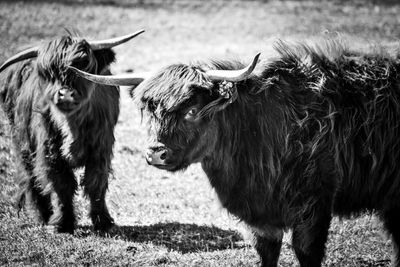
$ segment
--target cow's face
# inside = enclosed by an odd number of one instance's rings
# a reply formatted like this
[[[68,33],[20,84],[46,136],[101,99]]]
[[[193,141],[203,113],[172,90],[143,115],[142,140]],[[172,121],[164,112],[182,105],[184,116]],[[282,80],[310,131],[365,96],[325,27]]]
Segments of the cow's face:
[[[61,112],[70,113],[78,109],[89,100],[95,86],[96,85],[74,74],[69,68],[71,66],[93,73],[100,71],[113,61],[113,53],[111,50],[93,51],[88,43],[83,39],[75,38],[70,36],[66,36],[52,41],[39,50],[37,61],[38,72],[41,79],[41,86],[44,93],[44,99],[46,104],[55,105]],[[110,52],[112,59],[108,62],[104,62]]]
[[[217,93],[219,85],[211,82],[197,69],[183,65],[176,65],[167,68],[155,76],[142,83],[134,92],[135,99],[141,108],[143,117],[148,123],[149,142],[145,154],[146,159],[149,164],[159,168],[174,171],[184,169],[192,163],[200,161],[214,150],[215,142],[217,138],[218,129],[215,117],[215,113],[221,105],[221,96]]]

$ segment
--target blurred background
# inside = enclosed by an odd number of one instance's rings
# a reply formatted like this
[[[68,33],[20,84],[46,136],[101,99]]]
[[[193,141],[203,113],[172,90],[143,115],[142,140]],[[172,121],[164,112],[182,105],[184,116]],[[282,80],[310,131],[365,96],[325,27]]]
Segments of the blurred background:
[[[378,44],[397,48],[400,35],[400,2],[395,0],[313,1],[302,0],[284,1],[198,1],[102,0],[4,1],[0,2],[0,62],[26,47],[67,34],[66,28],[88,39],[101,39],[119,36],[143,29],[147,31],[130,42],[116,48],[117,61],[112,68],[113,73],[153,70],[168,64],[214,58],[232,58],[248,62],[258,52],[262,52],[261,59],[266,60],[274,54],[273,43],[278,39],[303,42],[328,33],[344,36],[354,48]],[[117,142],[114,149],[114,173],[109,186],[108,201],[111,212],[119,226],[117,233],[106,236],[99,236],[91,232],[87,215],[87,201],[79,192],[76,199],[76,209],[80,219],[75,236],[49,234],[45,228],[35,223],[27,211],[19,214],[12,204],[13,195],[16,191],[14,161],[7,120],[0,115],[0,265],[63,265],[67,264],[117,266],[255,266],[259,258],[250,246],[244,225],[219,207],[217,199],[200,167],[195,165],[184,172],[173,174],[147,166],[140,153],[146,137],[138,110],[127,94],[126,88],[122,88],[120,118],[116,130]],[[324,266],[388,266],[391,252],[390,242],[374,215],[368,214],[357,219],[340,221],[335,219],[331,228]],[[280,262],[280,266],[296,266],[297,262],[291,249],[289,232],[285,236]]]

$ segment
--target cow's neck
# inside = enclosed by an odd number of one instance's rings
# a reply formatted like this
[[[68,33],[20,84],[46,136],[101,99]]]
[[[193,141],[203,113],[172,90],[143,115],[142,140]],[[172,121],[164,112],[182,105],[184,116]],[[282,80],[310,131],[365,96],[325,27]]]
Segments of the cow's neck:
[[[76,111],[70,114],[66,114],[62,112],[54,105],[50,105],[50,115],[51,119],[55,125],[55,129],[59,130],[63,137],[63,141],[61,149],[63,154],[66,158],[70,157],[71,153],[71,146],[78,141],[82,141],[86,140],[85,136],[89,134],[85,131],[88,131],[87,127],[83,127],[89,115],[90,103],[86,103]],[[83,147],[80,148],[83,149]]]
[[[87,119],[87,118],[91,116],[91,105],[89,101],[85,103],[84,103],[76,112],[67,117],[67,119],[69,122],[69,123],[74,125],[78,127],[81,127],[83,123],[84,124]]]
[[[246,220],[251,220],[255,216],[264,212],[265,208],[264,204],[269,202],[272,197],[274,185],[280,174],[279,147],[284,144],[277,132],[282,126],[281,114],[276,113],[272,105],[274,105],[264,92],[256,95],[246,94],[240,96],[236,102],[216,116],[219,125],[218,138],[214,152],[203,160],[203,168],[216,191],[222,204],[231,212]],[[240,199],[247,201],[247,203],[240,202]],[[248,205],[248,209],[243,207]]]

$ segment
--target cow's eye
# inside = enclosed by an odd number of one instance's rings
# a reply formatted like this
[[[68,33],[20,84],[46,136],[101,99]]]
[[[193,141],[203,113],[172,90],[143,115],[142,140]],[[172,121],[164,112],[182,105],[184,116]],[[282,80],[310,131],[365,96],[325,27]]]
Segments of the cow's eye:
[[[82,70],[87,70],[91,62],[90,61],[89,54],[87,53],[88,52],[83,50],[76,53],[72,62],[72,66]]]
[[[195,119],[198,112],[198,108],[197,107],[193,107],[191,108],[186,112],[185,117],[186,120],[191,120]]]

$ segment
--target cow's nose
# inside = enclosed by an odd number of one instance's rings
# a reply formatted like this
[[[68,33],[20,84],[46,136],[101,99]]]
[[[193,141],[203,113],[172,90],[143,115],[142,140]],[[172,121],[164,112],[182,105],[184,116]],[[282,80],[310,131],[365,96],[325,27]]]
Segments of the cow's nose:
[[[160,148],[150,148],[146,150],[145,154],[148,164],[153,165],[166,165],[166,161],[171,153],[170,154],[170,150],[167,148],[164,147]]]
[[[75,95],[74,90],[69,90],[71,89],[62,88],[64,89],[59,90],[58,93],[59,102],[74,102],[74,97]]]

